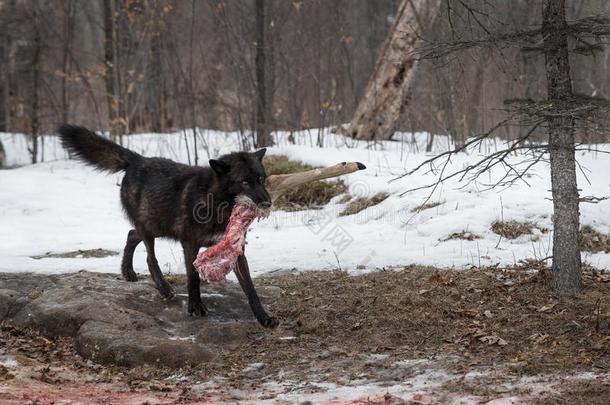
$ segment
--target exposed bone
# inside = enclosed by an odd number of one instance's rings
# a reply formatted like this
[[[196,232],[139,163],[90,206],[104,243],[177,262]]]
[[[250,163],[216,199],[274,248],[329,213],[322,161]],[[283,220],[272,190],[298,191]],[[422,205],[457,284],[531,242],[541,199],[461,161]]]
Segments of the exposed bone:
[[[364,164],[357,162],[343,162],[332,166],[314,169],[308,171],[288,174],[274,175],[268,176],[266,180],[266,187],[271,196],[272,201],[274,201],[283,194],[292,189],[300,185],[310,182],[339,176],[357,171],[367,169]]]

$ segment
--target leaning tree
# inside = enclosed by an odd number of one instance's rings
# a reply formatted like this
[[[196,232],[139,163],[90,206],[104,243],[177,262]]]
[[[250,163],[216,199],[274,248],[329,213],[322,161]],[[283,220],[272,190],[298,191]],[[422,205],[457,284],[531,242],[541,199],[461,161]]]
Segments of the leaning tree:
[[[421,36],[423,29],[422,25],[435,18],[439,9],[441,0],[403,0],[399,7],[393,24],[382,47],[376,64],[351,121],[348,131],[349,135],[355,138],[364,140],[385,139],[390,139],[393,134],[401,111],[408,100],[408,91],[418,63],[416,51],[422,44]]]

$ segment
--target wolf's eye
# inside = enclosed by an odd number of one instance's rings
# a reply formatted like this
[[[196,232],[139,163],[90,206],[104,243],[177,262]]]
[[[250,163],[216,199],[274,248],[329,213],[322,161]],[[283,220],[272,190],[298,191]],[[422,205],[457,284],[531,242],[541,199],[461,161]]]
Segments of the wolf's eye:
[[[248,181],[244,180],[240,183],[243,185],[248,185],[249,184]]]
[[[261,184],[264,183],[264,177],[262,176],[260,176],[259,179],[258,179]]]

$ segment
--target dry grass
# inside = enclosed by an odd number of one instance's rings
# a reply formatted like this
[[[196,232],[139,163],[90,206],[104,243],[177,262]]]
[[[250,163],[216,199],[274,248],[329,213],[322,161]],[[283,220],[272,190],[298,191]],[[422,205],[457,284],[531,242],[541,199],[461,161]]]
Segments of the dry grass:
[[[411,212],[415,213],[418,212],[425,210],[434,208],[441,205],[443,203],[441,202],[436,201],[434,202],[428,202],[420,205],[412,209]]]
[[[588,225],[583,225],[579,233],[579,241],[581,250],[594,253],[601,252],[610,253],[610,235],[603,234],[592,227]],[[515,239],[523,235],[527,235],[532,234],[536,226],[529,222],[522,222],[511,220],[513,221],[497,221],[492,224],[491,228],[493,232],[507,239]],[[545,228],[537,228],[544,234],[550,231]]]
[[[173,285],[177,285],[179,283],[180,279],[180,275],[176,273],[169,272],[165,272],[167,273],[164,273],[164,277],[167,282]]]
[[[507,239],[515,239],[523,235],[528,235],[533,233],[534,227],[532,223],[526,222],[521,222],[513,220],[509,221],[495,221],[491,226],[492,231],[497,234]]]
[[[33,259],[54,258],[101,258],[110,256],[114,256],[119,254],[118,252],[99,248],[97,249],[85,249],[60,253],[56,253],[48,252],[42,255],[32,256]]]
[[[593,253],[602,252],[610,253],[610,240],[609,236],[601,233],[590,226],[586,225],[581,227],[579,238],[580,246],[581,250],[591,252]]]
[[[356,214],[368,208],[376,205],[384,201],[389,195],[389,194],[385,192],[381,192],[376,194],[371,197],[360,197],[353,200],[347,205],[343,211],[339,213],[339,216],[346,216]]]
[[[345,183],[341,180],[327,180],[325,181],[316,181],[298,187],[282,196],[274,202],[274,208],[279,210],[290,211],[295,211],[319,208],[327,204],[333,198],[348,191]],[[300,172],[314,169],[313,166],[297,161],[291,160],[287,157],[282,155],[271,155],[264,158],[263,162],[268,175],[277,174],[284,174]]]
[[[471,241],[482,238],[480,236],[471,232],[467,231],[460,231],[462,232],[457,232],[453,233],[444,239],[440,240],[442,241],[455,240],[464,240]]]
[[[343,204],[347,203],[353,198],[351,194],[348,193],[341,197],[338,201],[339,204]]]
[[[290,160],[287,156],[283,155],[268,155],[263,160],[263,164],[265,168],[268,175],[284,174],[300,172],[310,170],[315,168],[315,167],[296,160]]]

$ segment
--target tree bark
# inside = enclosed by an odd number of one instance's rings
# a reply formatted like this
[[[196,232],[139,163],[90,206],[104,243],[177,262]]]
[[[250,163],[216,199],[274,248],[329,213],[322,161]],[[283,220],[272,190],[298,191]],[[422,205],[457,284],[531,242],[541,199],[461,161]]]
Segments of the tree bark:
[[[272,140],[270,135],[267,93],[267,86],[265,74],[265,0],[256,0],[255,6],[256,10],[256,54],[255,58],[256,80],[256,135],[256,147],[272,146]]]
[[[421,30],[419,18],[425,6],[429,14],[433,19],[437,14],[440,6],[440,0],[403,0],[397,13],[395,21],[382,48],[375,68],[350,124],[349,133],[354,138],[367,140],[380,139],[391,139],[404,102],[405,104],[409,85],[413,77],[417,63],[414,51],[419,46]]]
[[[552,117],[548,121],[552,192],[554,211],[552,285],[561,294],[573,294],[581,289],[581,259],[579,245],[579,196],[577,185],[575,155],[574,119],[568,115]],[[568,52],[567,25],[565,15],[565,0],[545,0],[543,4],[543,24],[548,100],[555,105],[569,100],[572,95],[572,87]]]

